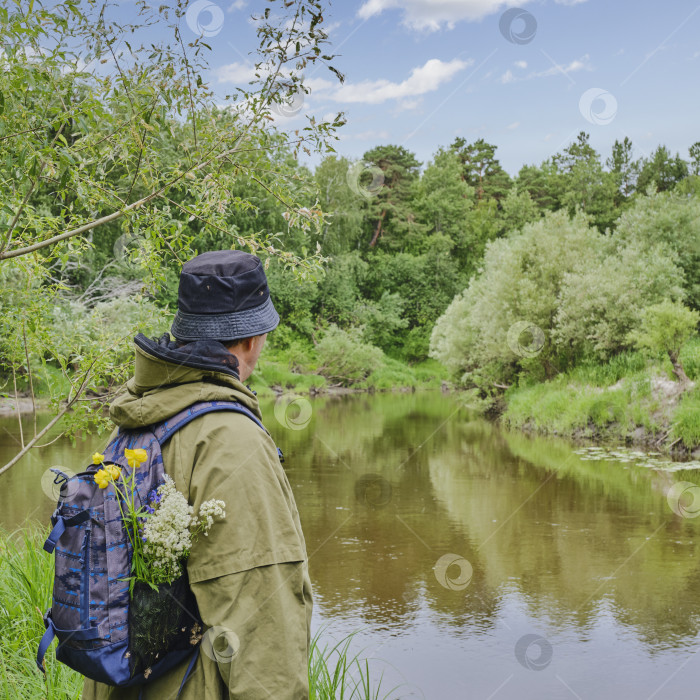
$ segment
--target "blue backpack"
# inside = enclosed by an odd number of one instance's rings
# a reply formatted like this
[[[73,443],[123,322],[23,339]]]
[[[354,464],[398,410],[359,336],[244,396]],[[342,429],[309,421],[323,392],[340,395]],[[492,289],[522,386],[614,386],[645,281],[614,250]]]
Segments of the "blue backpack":
[[[202,636],[202,623],[186,575],[157,593],[145,584],[136,583],[132,599],[127,579],[131,574],[131,548],[113,488],[99,489],[93,475],[104,465],[90,465],[86,470],[70,478],[55,468],[55,483],[60,486],[60,498],[51,519],[53,528],[44,545],[46,552],[55,552],[55,571],[52,605],[43,617],[46,628],[37,652],[37,666],[44,672],[44,656],[54,637],[58,637],[57,659],[90,679],[113,686],[133,686],[153,681],[190,656],[190,662],[180,687],[180,692],[196,661]],[[264,426],[252,412],[237,402],[210,401],[196,403],[162,423],[142,430],[121,430],[105,449],[104,464],[118,464],[126,478],[131,471],[124,455],[124,449],[145,448],[149,458],[136,471],[136,497],[145,505],[149,493],[165,482],[161,448],[175,432],[194,419],[209,412],[227,410],[243,413],[265,430]],[[166,648],[160,648],[155,655],[146,650],[144,640],[155,635]]]

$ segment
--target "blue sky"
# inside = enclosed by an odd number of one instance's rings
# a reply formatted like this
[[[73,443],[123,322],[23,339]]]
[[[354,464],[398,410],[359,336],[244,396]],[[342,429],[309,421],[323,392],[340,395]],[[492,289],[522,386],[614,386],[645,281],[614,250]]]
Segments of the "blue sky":
[[[507,2],[496,0],[336,0],[325,15],[333,52],[340,54],[334,63],[347,77],[342,87],[325,68],[311,69],[305,76],[313,92],[304,99],[302,113],[277,120],[281,128],[295,128],[303,123],[303,112],[323,116],[343,109],[348,119],[335,150],[354,159],[378,144],[401,143],[426,163],[438,147],[448,145],[459,135],[470,141],[481,137],[497,145],[502,164],[512,175],[524,164],[538,163],[564,148],[582,129],[590,133],[592,143],[606,158],[614,141],[629,135],[639,156],[648,155],[660,142],[687,158],[689,145],[700,140],[700,89],[700,3],[681,0],[670,2],[594,0],[551,0]],[[210,32],[212,87],[222,95],[248,80],[256,39],[249,15],[265,5],[259,0],[199,0],[188,16]]]

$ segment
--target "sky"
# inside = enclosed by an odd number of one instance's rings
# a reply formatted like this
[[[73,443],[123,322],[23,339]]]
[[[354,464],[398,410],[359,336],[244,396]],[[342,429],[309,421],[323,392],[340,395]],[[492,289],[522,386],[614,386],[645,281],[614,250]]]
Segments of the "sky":
[[[583,130],[590,134],[592,145],[607,159],[615,139],[631,138],[637,156],[647,156],[661,143],[687,159],[689,146],[700,140],[700,5],[698,1],[674,0],[664,3],[648,0],[531,0],[335,0],[324,15],[324,25],[330,32],[330,51],[339,55],[333,63],[347,78],[342,86],[324,66],[312,67],[304,77],[312,92],[277,121],[279,128],[296,128],[305,123],[304,113],[324,117],[344,110],[348,123],[340,129],[336,152],[355,159],[376,145],[392,143],[408,148],[425,164],[439,147],[447,147],[458,135],[471,142],[481,137],[498,146],[497,155],[508,172],[515,175],[523,164],[538,164],[567,146]],[[191,36],[203,31],[212,48],[210,82],[216,93],[223,96],[250,80],[256,37],[250,14],[266,5],[260,0],[193,0],[185,17]]]

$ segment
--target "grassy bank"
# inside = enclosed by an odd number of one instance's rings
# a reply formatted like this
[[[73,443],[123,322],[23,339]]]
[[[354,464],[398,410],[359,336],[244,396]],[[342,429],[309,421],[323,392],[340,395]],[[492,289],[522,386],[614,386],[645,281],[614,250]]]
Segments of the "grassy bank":
[[[376,362],[370,369],[361,365],[350,367],[349,376],[338,377],[339,370],[337,366],[328,366],[315,353],[311,346],[303,347],[296,346],[289,349],[265,348],[249,384],[261,396],[273,396],[280,393],[291,392],[303,394],[341,392],[408,391],[423,389],[440,389],[444,383],[450,383],[450,374],[444,366],[434,359],[412,364],[383,355],[376,358]],[[47,364],[34,369],[33,380],[34,395],[37,408],[48,410],[51,397],[66,397],[72,388],[69,380],[57,369]],[[0,376],[0,415],[15,415],[18,407],[20,413],[32,413],[32,403],[28,380],[25,376],[17,378],[19,402],[15,401],[13,378]]]
[[[700,446],[700,363],[700,339],[694,338],[683,347],[681,358],[687,374],[696,385],[684,392],[675,379],[668,359],[653,359],[640,352],[621,353],[606,363],[586,363],[545,383],[513,387],[503,395],[504,407],[501,419],[506,426],[544,434],[552,434],[591,439],[615,439],[634,444],[649,445],[688,452]]]
[[[362,392],[429,389],[438,389],[449,380],[449,372],[438,361],[428,360],[412,365],[384,355],[373,368],[363,371],[359,369],[347,377],[338,377],[312,352],[290,349],[282,350],[266,347],[250,380],[250,386],[262,396],[290,391],[297,393],[323,393],[337,391],[355,391]]]
[[[78,700],[82,690],[83,677],[55,660],[55,643],[46,655],[46,677],[37,671],[34,661],[38,644],[44,630],[42,614],[50,604],[53,575],[53,558],[41,550],[46,533],[38,527],[11,536],[0,530],[0,697],[4,700]],[[378,700],[389,696],[381,688],[381,682],[373,683],[370,679],[370,666],[368,661],[350,652],[351,637],[336,644],[326,644],[318,635],[313,641],[309,666],[310,700]]]

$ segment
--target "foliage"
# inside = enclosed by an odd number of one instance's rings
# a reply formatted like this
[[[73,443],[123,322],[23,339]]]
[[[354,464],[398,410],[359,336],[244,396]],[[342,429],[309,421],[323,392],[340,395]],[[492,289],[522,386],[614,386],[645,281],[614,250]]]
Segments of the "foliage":
[[[0,291],[1,363],[13,382],[24,374],[33,385],[32,365],[59,367],[71,386],[68,396],[56,397],[55,409],[68,429],[84,428],[101,407],[86,400],[122,383],[130,371],[128,338],[144,328],[163,324],[167,315],[136,294],[146,294],[164,304],[173,303],[178,267],[199,248],[240,247],[280,260],[301,278],[312,277],[323,261],[317,247],[306,243],[323,228],[323,214],[314,201],[312,174],[296,166],[297,152],[330,152],[334,130],[342,124],[342,114],[326,122],[311,117],[292,135],[274,128],[272,114],[294,94],[307,92],[302,75],[310,66],[323,63],[342,80],[326,51],[322,0],[274,0],[252,22],[257,33],[256,76],[248,87],[221,98],[207,84],[209,46],[187,26],[185,0],[170,0],[154,5],[138,0],[125,23],[117,4],[84,3],[62,0],[47,5],[13,0],[0,8],[0,196],[0,277],[10,282]],[[36,443],[36,434],[17,456]]]
[[[700,309],[700,198],[671,192],[637,197],[633,204],[622,214],[617,225],[615,237],[622,242],[635,243],[643,248],[647,257],[652,258],[658,245],[664,245],[675,254],[679,266],[684,274],[683,284],[686,294],[686,301],[691,308]]]
[[[363,342],[361,329],[355,329],[343,330],[332,324],[326,331],[316,347],[316,351],[320,365],[318,371],[330,380],[345,386],[350,386],[364,379],[382,364],[383,353],[380,349]]]
[[[695,335],[700,318],[700,312],[689,309],[679,302],[666,301],[647,307],[642,314],[641,325],[638,330],[632,331],[631,336],[638,346],[649,348],[654,354],[666,353],[671,361],[675,373],[680,381],[688,380],[679,357],[681,350],[691,336]]]
[[[637,244],[616,247],[614,242],[610,245],[603,245],[596,257],[588,259],[584,267],[566,274],[561,287],[552,338],[559,348],[567,347],[576,357],[591,356],[604,359],[630,346],[629,333],[639,325],[644,308],[669,297],[680,298],[683,294],[683,278],[681,270],[674,264],[672,255],[662,246],[654,246],[650,251]]]
[[[128,24],[120,24],[118,10],[64,0],[21,13],[19,0],[5,7],[0,37],[8,47],[0,76],[0,184],[5,202],[0,214],[0,368],[6,391],[48,389],[63,427],[73,432],[85,427],[131,372],[131,335],[163,333],[175,308],[180,264],[194,253],[232,247],[249,249],[264,259],[274,300],[283,322],[269,338],[271,357],[263,374],[272,385],[316,387],[326,383],[315,343],[326,353],[337,330],[384,357],[373,381],[367,372],[342,380],[384,387],[392,376],[406,387],[417,381],[412,368],[394,367],[393,360],[421,364],[431,355],[488,392],[512,382],[539,380],[593,358],[604,360],[630,347],[629,333],[640,326],[642,309],[668,298],[700,308],[699,177],[697,143],[689,147],[689,164],[660,146],[651,158],[638,157],[629,138],[617,140],[607,158],[594,150],[585,131],[541,164],[526,164],[513,178],[501,168],[495,143],[460,138],[437,150],[423,169],[415,154],[403,146],[384,144],[367,151],[358,163],[335,154],[331,144],[343,115],[324,122],[301,114],[307,125],[289,132],[275,115],[292,97],[307,94],[302,77],[312,65],[330,64],[321,0],[273,0],[268,11],[252,19],[258,38],[253,83],[215,102],[206,78],[209,47],[184,26],[185,0],[174,0],[152,7],[139,0]],[[532,356],[514,353],[507,334],[519,323],[533,323],[544,331],[546,344]],[[296,155],[314,149],[325,155],[312,174]],[[146,39],[151,26],[162,39],[151,47]]]

